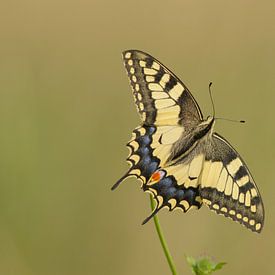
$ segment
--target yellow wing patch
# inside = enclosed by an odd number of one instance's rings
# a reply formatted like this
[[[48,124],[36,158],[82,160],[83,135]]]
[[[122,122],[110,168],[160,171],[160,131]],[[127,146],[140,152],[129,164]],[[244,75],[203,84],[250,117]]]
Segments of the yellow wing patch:
[[[137,108],[143,122],[148,125],[155,125],[159,126],[166,125],[183,125],[183,117],[186,119],[190,117],[189,123],[198,124],[202,118],[201,112],[198,105],[195,101],[191,94],[181,81],[161,63],[151,56],[141,51],[130,50],[123,53],[124,62],[132,88]]]
[[[214,147],[207,159],[204,163],[200,179],[200,193],[202,197],[202,201],[213,210],[219,214],[226,216],[244,225],[254,231],[259,232],[261,231],[264,219],[264,210],[261,198],[256,185],[244,162],[243,161],[232,147],[222,138],[215,133],[214,137]]]

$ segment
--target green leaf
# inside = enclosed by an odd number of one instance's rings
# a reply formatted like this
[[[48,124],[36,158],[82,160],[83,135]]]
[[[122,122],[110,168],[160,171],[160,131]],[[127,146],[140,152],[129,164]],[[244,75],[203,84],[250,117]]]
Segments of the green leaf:
[[[227,262],[221,262],[217,264],[216,265],[213,270],[214,271],[221,269],[226,263]]]
[[[189,265],[191,266],[192,272],[195,275],[209,275],[218,270],[222,268],[224,264],[227,264],[224,262],[216,263],[209,259],[209,257],[207,257],[196,259],[192,257],[188,256],[186,256],[186,259]]]

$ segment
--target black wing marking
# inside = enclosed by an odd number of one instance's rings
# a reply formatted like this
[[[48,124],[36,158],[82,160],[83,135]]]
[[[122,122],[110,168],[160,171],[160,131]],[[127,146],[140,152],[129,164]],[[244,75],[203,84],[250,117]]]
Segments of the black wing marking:
[[[188,89],[174,74],[156,59],[148,54],[137,50],[128,50],[123,53],[124,64],[128,74],[133,91],[137,108],[140,114],[142,120],[145,125],[181,125],[187,128],[199,124],[203,117],[200,108]]]
[[[137,127],[133,132],[133,138],[127,145],[130,150],[128,161],[130,165],[130,169],[112,188],[113,191],[126,177],[134,176],[142,181],[142,187],[144,191],[151,193],[156,202],[156,207],[152,214],[146,219],[143,224],[148,221],[161,209],[166,207],[171,211],[178,208],[186,212],[191,208],[201,208],[201,199],[199,195],[198,184],[198,179],[201,169],[204,157],[200,154],[189,157],[186,162],[165,167],[165,161],[168,157],[174,141],[170,139],[172,134],[182,127],[168,126],[160,126],[162,127],[149,126]],[[156,181],[152,180],[159,172],[163,176]]]
[[[127,144],[128,148],[130,149],[130,153],[127,159],[130,165],[129,171],[120,179],[116,183],[112,188],[113,191],[124,179],[131,176],[134,176],[141,180],[144,185],[147,182],[151,176],[159,167],[160,159],[154,156],[152,148],[153,136],[156,131],[156,127],[152,126],[145,126],[143,127],[139,127],[134,130],[132,139]]]

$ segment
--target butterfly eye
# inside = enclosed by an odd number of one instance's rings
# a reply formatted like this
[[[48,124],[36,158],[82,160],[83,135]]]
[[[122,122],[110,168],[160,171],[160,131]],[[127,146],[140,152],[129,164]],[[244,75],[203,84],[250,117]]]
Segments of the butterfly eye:
[[[151,178],[150,178],[148,183],[150,183],[150,184],[159,182],[165,175],[165,172],[162,170],[158,170],[152,174]]]

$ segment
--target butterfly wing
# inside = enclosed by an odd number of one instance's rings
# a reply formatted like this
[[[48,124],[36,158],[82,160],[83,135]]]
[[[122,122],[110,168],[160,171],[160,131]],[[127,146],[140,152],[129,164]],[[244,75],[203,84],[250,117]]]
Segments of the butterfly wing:
[[[148,54],[137,50],[128,50],[123,53],[124,64],[127,71],[132,88],[137,108],[143,122],[143,126],[135,129],[131,140],[127,145],[130,149],[130,154],[127,159],[130,165],[130,169],[113,187],[114,190],[126,177],[133,175],[141,179],[144,184],[157,169],[164,166],[171,153],[172,146],[190,130],[201,122],[202,116],[199,106],[185,85],[169,70],[157,60]]]
[[[128,149],[129,147],[130,152],[127,160],[130,165],[129,171],[114,185],[112,189],[115,189],[123,180],[129,176],[136,176],[137,178],[142,180],[143,184],[147,182],[153,173],[160,167],[164,167],[171,153],[173,145],[176,141],[180,139],[183,134],[184,136],[184,128],[177,126],[149,126],[143,125],[135,129],[132,134],[132,138],[127,144]]]
[[[144,187],[144,191],[149,191],[153,196],[157,202],[155,210],[153,212],[145,221],[146,222],[162,208],[166,207],[171,211],[178,208],[186,212],[191,209],[200,209],[202,202],[199,190],[199,181],[204,161],[203,146],[199,145],[194,150],[189,153],[185,158],[171,165],[163,167],[156,171],[154,173]]]
[[[200,184],[200,193],[202,200],[208,207],[216,212],[232,219],[242,224],[253,231],[259,232],[262,230],[264,222],[264,206],[259,191],[246,165],[239,155],[227,141],[219,135],[214,133],[212,141],[206,149],[205,161],[201,175]]]
[[[137,108],[144,125],[154,125],[158,126],[165,125],[180,125],[189,128],[199,123],[202,119],[202,113],[197,103],[185,85],[168,69],[156,59],[148,54],[137,50],[128,50],[123,53],[124,64],[127,71],[132,88]]]
[[[203,165],[204,158],[201,145],[196,148],[182,160],[171,165],[162,164],[163,159],[167,159],[172,145],[168,143],[170,134],[171,130],[165,129],[166,126],[161,127],[149,126],[137,127],[133,132],[133,139],[127,144],[130,149],[130,153],[128,160],[131,166],[130,170],[111,188],[114,189],[119,185],[121,181],[130,176],[134,176],[141,180],[143,190],[150,193],[156,201],[156,206],[151,215],[144,220],[143,224],[147,222],[162,208],[167,208],[171,211],[178,208],[186,212],[190,209],[199,209],[202,204],[198,186],[200,173]],[[167,140],[167,144],[161,144],[158,138],[160,129],[166,136],[163,140]],[[160,147],[163,150],[159,151]],[[158,152],[162,154],[160,156]]]

